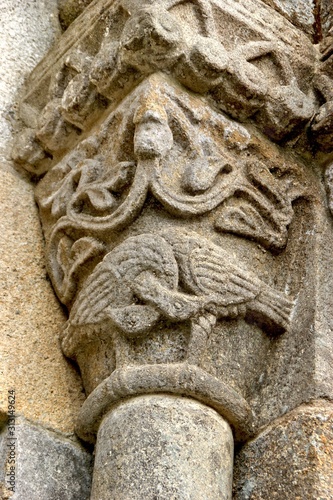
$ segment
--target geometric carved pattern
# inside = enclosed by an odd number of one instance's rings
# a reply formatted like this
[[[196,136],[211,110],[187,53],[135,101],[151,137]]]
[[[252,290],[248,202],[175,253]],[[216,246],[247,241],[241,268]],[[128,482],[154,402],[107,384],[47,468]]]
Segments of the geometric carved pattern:
[[[215,0],[171,1],[138,3],[124,0],[103,3],[103,9],[110,17],[101,17],[98,10],[93,21],[94,37],[93,43],[90,33],[78,26],[79,41],[76,47],[67,49],[72,42],[66,32],[64,37],[67,54],[57,62],[56,71],[51,67],[48,95],[35,114],[34,120],[26,119],[28,129],[14,148],[14,157],[29,170],[39,173],[49,169],[54,158],[59,158],[73,141],[78,141],[82,132],[87,131],[109,105],[113,105],[149,75],[160,71],[168,73],[172,78],[192,91],[205,95],[210,103],[240,121],[252,120],[269,138],[278,141],[296,134],[310,119],[314,111],[314,99],[312,85],[315,52],[305,36],[300,41],[300,34],[269,8],[255,0],[241,0],[236,7],[232,0],[222,2]],[[32,91],[23,110],[23,115],[32,117],[36,100]],[[221,33],[218,27],[221,22],[230,26],[230,31]],[[41,67],[41,81],[48,71]],[[256,17],[250,20],[248,13],[256,11]],[[47,153],[43,158],[41,148]]]

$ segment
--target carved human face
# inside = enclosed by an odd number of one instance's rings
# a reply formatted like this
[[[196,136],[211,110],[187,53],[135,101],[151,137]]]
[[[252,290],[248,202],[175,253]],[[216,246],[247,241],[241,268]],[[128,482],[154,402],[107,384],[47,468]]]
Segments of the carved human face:
[[[134,152],[138,158],[150,158],[163,157],[172,146],[173,142],[173,135],[167,121],[159,117],[152,113],[148,113],[138,124],[137,122],[134,138]]]

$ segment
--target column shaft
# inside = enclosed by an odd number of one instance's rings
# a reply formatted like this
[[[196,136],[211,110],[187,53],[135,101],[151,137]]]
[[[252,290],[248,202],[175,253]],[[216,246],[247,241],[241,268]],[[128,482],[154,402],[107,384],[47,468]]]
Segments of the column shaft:
[[[98,432],[92,494],[92,500],[158,499],[225,500],[231,499],[233,456],[233,437],[228,423],[214,410],[194,400],[161,394],[137,397],[120,404],[105,416]]]

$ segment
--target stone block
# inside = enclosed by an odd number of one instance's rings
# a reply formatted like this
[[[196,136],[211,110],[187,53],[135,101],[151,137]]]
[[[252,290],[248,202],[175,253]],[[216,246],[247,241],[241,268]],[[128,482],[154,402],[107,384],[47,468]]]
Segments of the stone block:
[[[279,12],[294,25],[302,29],[306,33],[311,36],[314,34],[314,26],[315,22],[314,5],[315,4],[314,0],[262,0],[268,5],[269,5]]]
[[[24,180],[17,172],[4,166],[0,171],[1,185],[0,217],[1,237],[0,288],[1,304],[0,327],[1,334],[0,339],[0,409],[4,420],[7,412],[7,390],[15,389],[17,398],[16,411],[31,420],[58,431],[73,434],[75,417],[83,399],[81,382],[75,369],[66,361],[61,352],[58,340],[58,334],[64,321],[64,314],[55,297],[46,275],[44,260],[43,240],[33,194],[33,187]]]
[[[234,477],[234,500],[280,500],[285,499],[306,500],[332,500],[333,482],[333,404],[323,401],[318,401],[312,404],[302,406],[279,419],[266,428],[252,441],[246,444],[236,455]]]
[[[14,500],[30,499],[39,500],[88,500],[90,496],[91,470],[91,455],[78,442],[74,443],[58,434],[49,431],[40,426],[36,426],[21,418],[17,420],[15,435],[15,464],[14,475],[10,476],[10,464],[1,460],[0,478],[3,496],[0,498],[10,498]],[[0,441],[0,454],[4,459],[8,454],[8,445],[12,442],[7,433],[3,431]],[[9,496],[12,487],[10,481],[11,476],[14,485],[15,493]]]

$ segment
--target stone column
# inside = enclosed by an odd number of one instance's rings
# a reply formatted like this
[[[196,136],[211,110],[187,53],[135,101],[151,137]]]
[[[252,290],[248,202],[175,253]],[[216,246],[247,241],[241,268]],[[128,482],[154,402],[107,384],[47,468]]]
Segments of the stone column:
[[[45,237],[47,269],[58,298],[68,309],[68,320],[60,335],[63,352],[79,365],[87,398],[79,412],[76,431],[81,438],[97,445],[92,499],[125,498],[230,498],[233,440],[239,450],[282,415],[310,400],[332,397],[332,356],[328,349],[332,305],[327,293],[330,278],[332,233],[321,169],[325,170],[329,196],[331,188],[332,118],[330,85],[332,81],[329,41],[319,49],[311,41],[313,30],[298,11],[284,10],[278,1],[244,0],[162,0],[95,0],[86,7],[30,77],[21,107],[22,128],[12,153],[17,163],[40,179],[35,192]],[[238,468],[234,484],[239,484],[245,469]]]
[[[104,417],[98,432],[95,460],[92,499],[127,499],[155,498],[164,499],[176,498],[207,499],[232,499],[233,436],[229,425],[216,411],[191,399],[160,394],[137,397],[121,403]]]

